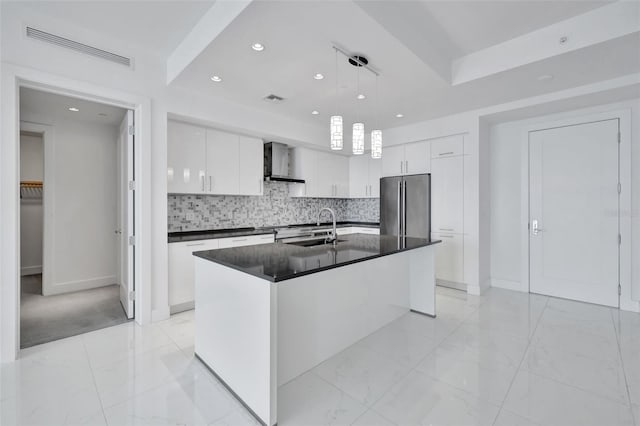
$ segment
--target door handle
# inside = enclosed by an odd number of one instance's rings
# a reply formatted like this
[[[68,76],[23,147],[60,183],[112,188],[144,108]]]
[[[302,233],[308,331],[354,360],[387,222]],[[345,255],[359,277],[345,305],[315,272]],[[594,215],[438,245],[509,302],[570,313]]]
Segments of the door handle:
[[[407,232],[406,229],[407,225],[406,220],[406,190],[407,182],[403,180],[403,185],[402,203],[403,227],[403,236],[406,236]]]
[[[532,235],[538,235],[538,233],[543,232],[543,229],[539,228],[539,223],[537,219],[533,219],[535,220],[532,220]]]
[[[403,171],[403,162],[401,159],[400,164],[400,170],[401,168],[400,172],[402,175]]]
[[[408,160],[405,160],[405,173],[408,173]]]
[[[402,234],[401,229],[401,214],[402,210],[401,209],[402,205],[401,204],[401,181],[398,181],[397,194],[398,198],[397,215],[397,222],[398,236],[399,238]]]
[[[212,190],[212,177],[210,174],[209,179],[209,192],[213,191]]]

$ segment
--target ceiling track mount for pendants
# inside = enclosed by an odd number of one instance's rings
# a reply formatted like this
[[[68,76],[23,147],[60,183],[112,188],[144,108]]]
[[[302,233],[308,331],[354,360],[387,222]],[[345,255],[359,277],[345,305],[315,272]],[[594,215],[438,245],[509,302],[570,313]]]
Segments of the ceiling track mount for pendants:
[[[342,54],[347,58],[350,64],[356,67],[361,67],[366,69],[375,75],[379,77],[379,72],[368,65],[369,61],[366,57],[360,54],[354,54],[347,52],[343,49],[334,45],[333,49]]]

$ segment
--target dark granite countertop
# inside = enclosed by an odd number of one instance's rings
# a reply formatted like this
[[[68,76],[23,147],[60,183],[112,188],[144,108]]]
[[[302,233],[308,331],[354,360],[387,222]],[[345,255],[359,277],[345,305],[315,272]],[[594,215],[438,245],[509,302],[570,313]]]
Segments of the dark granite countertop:
[[[308,247],[282,243],[273,243],[195,252],[195,256],[247,273],[272,282],[278,282],[354,263],[439,243],[439,240],[430,240],[419,238],[407,237],[400,242],[396,236],[384,235],[352,234],[340,236],[339,242],[335,248],[330,244]]]
[[[271,227],[255,228],[251,227],[226,229],[173,232],[168,233],[168,243],[193,241],[220,238],[270,234],[274,233],[275,229],[288,227],[292,228],[303,227],[315,227],[316,223],[311,224],[299,224],[277,227]],[[337,227],[349,227],[353,226],[360,227],[379,227],[379,223],[365,222],[337,222]],[[332,226],[331,222],[323,222],[320,226]]]

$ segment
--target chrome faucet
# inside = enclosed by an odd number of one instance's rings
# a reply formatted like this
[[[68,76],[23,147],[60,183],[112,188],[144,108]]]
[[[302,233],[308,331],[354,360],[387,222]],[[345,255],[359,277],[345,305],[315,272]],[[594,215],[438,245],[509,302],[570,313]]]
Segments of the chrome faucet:
[[[317,222],[317,226],[321,225],[320,224],[320,217],[323,211],[327,211],[331,214],[333,223],[333,225],[331,237],[327,238],[326,241],[331,243],[335,246],[337,242],[336,220],[335,212],[330,208],[326,207],[322,208],[318,214]]]

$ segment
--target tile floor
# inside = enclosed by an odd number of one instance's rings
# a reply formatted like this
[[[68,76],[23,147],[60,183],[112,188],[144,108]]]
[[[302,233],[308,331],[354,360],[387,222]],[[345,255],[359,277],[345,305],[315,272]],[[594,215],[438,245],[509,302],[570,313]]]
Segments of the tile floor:
[[[20,339],[22,348],[28,347],[124,323],[128,321],[120,302],[119,285],[113,285],[87,290],[50,296],[42,296],[42,274],[25,276],[21,277]]]
[[[640,423],[640,315],[601,307],[539,296],[494,289],[479,298],[439,287],[437,320],[410,313],[281,387],[279,397],[279,424],[283,426],[332,425],[488,425],[505,426],[528,425],[631,425]],[[0,425],[253,425],[258,424],[244,409],[193,357],[193,311],[179,314],[166,321],[142,328],[129,323],[26,349],[18,362],[2,366],[0,373]]]

